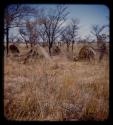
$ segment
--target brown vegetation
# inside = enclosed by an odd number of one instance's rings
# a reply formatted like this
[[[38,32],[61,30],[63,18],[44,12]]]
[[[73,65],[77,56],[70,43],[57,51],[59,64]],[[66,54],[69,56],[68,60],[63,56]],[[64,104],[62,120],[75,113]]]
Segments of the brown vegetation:
[[[17,46],[13,44],[12,43],[9,47],[10,51],[13,53],[20,53],[20,52]]]
[[[108,51],[105,43],[101,43],[99,47],[100,54],[99,57],[99,61],[101,61],[104,57],[106,54],[108,57]]]
[[[18,56],[18,55],[20,52],[17,46],[13,44],[12,43],[9,47],[9,49],[11,53],[12,54],[16,56]]]
[[[89,62],[92,58],[94,60],[95,59],[95,55],[96,55],[95,51],[92,47],[88,46],[87,47],[86,45],[82,47],[79,52],[78,59],[81,60],[89,60]]]
[[[56,55],[60,54],[61,51],[59,47],[58,46],[56,46],[54,47],[53,48],[52,54],[54,55]]]
[[[55,120],[60,121],[69,120],[100,120],[102,121],[108,119],[109,109],[109,58],[106,50],[110,48],[104,44],[109,38],[109,30],[107,31],[104,29],[109,28],[109,24],[103,25],[92,25],[91,30],[92,36],[89,35],[85,37],[84,30],[82,32],[82,25],[84,28],[84,24],[79,24],[80,20],[75,17],[69,18],[68,19],[68,15],[72,12],[70,12],[67,5],[55,5],[54,8],[44,7],[33,7],[32,5],[16,4],[11,4],[6,7],[4,11],[4,38],[6,49],[4,59],[4,116],[9,120],[48,120],[52,121]],[[96,44],[90,41],[96,41]],[[94,63],[90,62],[95,59]],[[100,50],[97,53],[96,49]],[[10,42],[14,44],[10,45]]]
[[[85,61],[81,62],[79,61],[75,62],[66,59],[65,51],[62,51],[60,54],[52,57],[52,63],[45,58],[38,58],[33,62],[32,60],[25,64],[21,64],[17,61],[12,60],[11,57],[5,57],[4,66],[4,116],[9,120],[38,120],[63,121],[67,120],[71,121],[72,120],[76,121],[81,120],[93,120],[102,121],[108,119],[109,109],[109,58],[104,58],[100,64],[97,58],[94,64]],[[76,50],[74,47],[74,53],[78,53],[83,45],[78,44]],[[25,47],[21,45],[20,48],[21,53],[28,51]],[[91,50],[86,48],[88,54],[86,57],[90,58],[90,52],[92,52],[91,57],[94,53]],[[62,49],[62,50],[66,50],[65,45]]]

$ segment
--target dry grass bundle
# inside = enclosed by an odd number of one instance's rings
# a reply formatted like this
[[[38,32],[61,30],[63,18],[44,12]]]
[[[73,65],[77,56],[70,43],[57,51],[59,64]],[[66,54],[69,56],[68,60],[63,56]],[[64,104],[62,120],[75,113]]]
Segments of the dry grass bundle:
[[[89,62],[92,58],[94,61],[96,53],[95,52],[93,48],[89,46],[84,46],[80,49],[78,58],[81,60],[89,60]]]
[[[17,46],[13,44],[12,43],[9,47],[10,51],[13,53],[20,53],[20,52]]]

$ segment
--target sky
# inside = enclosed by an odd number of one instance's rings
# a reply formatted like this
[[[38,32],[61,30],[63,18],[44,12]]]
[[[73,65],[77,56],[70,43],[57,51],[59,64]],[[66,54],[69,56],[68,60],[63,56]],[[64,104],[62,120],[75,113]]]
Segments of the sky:
[[[107,6],[103,5],[98,5],[94,4],[96,5],[90,4],[86,5],[85,3],[85,5],[81,4],[67,4],[66,6],[69,8],[66,10],[70,12],[68,16],[67,15],[67,19],[66,24],[69,24],[71,19],[73,18],[76,19],[76,18],[79,19],[80,23],[79,21],[79,34],[82,39],[83,39],[87,36],[91,35],[92,37],[93,38],[94,38],[90,32],[91,30],[91,26],[97,24],[101,26],[105,24],[109,24],[109,18],[110,14],[109,9]],[[31,5],[32,7],[37,8],[37,6],[41,8],[45,8],[47,9],[54,8],[55,6],[55,4],[40,4],[34,5],[35,4]],[[16,35],[17,33],[16,29],[14,33],[14,29],[10,31],[10,34]],[[107,28],[105,32],[108,33],[109,33],[109,29]]]
[[[108,6],[102,5],[74,5],[76,6],[72,5],[69,7],[69,11],[71,12],[69,16],[69,18],[78,18],[80,21],[80,34],[83,36],[82,39],[85,35],[86,37],[89,33],[90,35],[91,27],[91,26],[97,24],[101,26],[105,24],[109,24],[109,8],[106,7]]]

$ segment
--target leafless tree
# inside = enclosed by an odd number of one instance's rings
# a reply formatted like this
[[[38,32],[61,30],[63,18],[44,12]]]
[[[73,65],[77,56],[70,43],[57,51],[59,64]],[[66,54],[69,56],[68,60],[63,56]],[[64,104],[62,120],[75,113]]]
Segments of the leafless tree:
[[[71,20],[70,29],[70,33],[72,46],[72,53],[73,51],[73,46],[75,42],[76,38],[78,34],[78,32],[79,26],[78,28],[79,20],[77,19],[73,19]]]
[[[57,39],[60,35],[60,32],[62,32],[62,26],[66,19],[67,14],[68,16],[67,7],[63,5],[57,5],[55,9],[50,9],[49,12],[43,14],[43,17],[41,19],[41,26],[43,30],[44,36],[45,34],[44,38],[47,39],[48,44],[49,46],[48,45],[49,50],[49,54],[51,55],[51,51],[53,44]]]
[[[67,45],[67,51],[69,51],[70,42],[72,45],[72,53],[73,51],[73,46],[75,42],[76,38],[78,34],[77,35],[78,31],[79,27],[78,28],[79,20],[77,19],[72,19],[70,25],[67,26],[62,33],[62,37],[61,40],[63,40]]]
[[[31,47],[36,44],[37,40],[39,36],[37,28],[37,21],[36,20],[34,21],[30,21],[32,22],[28,21],[26,22],[26,26],[29,38],[30,44],[31,42]]]
[[[104,33],[104,29],[109,26],[107,25],[100,26],[98,25],[94,25],[93,24],[91,33],[95,36],[96,36],[97,39],[97,43],[98,49],[97,49],[99,53],[99,60],[100,62],[103,58],[106,53],[107,55],[107,50],[106,43],[105,42],[107,37],[108,37],[106,33]]]
[[[67,46],[67,52],[69,52],[69,49],[71,41],[69,40],[71,40],[70,31],[71,33],[70,28],[68,25],[61,34],[62,36],[61,37],[61,41],[63,41]]]
[[[8,53],[9,39],[9,34],[10,28],[18,27],[22,24],[20,22],[22,21],[19,21],[23,19],[22,18],[26,16],[27,14],[27,16],[32,13],[34,13],[34,9],[31,8],[31,7],[23,5],[17,4],[12,4],[7,6],[6,5],[5,12],[4,21],[5,23],[4,28],[5,32],[4,30],[6,37],[6,41],[7,45],[6,43],[7,51],[7,55]]]
[[[40,18],[38,20],[39,27],[38,28],[39,33],[40,37],[40,39],[41,39],[43,43],[47,43],[47,39],[48,41],[46,31],[44,24],[45,20],[45,13],[44,9],[40,9],[41,11],[41,15],[39,16]]]
[[[105,28],[109,26],[107,25],[98,26],[100,25],[94,25],[93,24],[91,33],[96,37],[97,41],[97,45],[99,46],[106,38],[106,34],[104,33],[103,33]]]
[[[26,42],[26,48],[28,48],[28,46],[29,40],[27,40],[26,35],[27,35],[25,31],[24,30],[20,28],[19,30],[20,36],[21,34],[21,39],[24,40],[25,44]]]
[[[39,37],[39,35],[37,27],[37,20],[32,21],[28,20],[26,20],[25,25],[26,23],[25,27],[20,27],[19,32],[23,39],[25,40],[26,46],[28,49],[28,43],[32,44],[31,45],[31,47],[36,44],[37,40]]]

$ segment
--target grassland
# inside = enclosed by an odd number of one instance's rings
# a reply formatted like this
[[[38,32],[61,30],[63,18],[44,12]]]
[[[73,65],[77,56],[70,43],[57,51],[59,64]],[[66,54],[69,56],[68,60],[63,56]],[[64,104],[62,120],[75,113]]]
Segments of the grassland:
[[[66,52],[64,47],[64,52],[59,55],[52,57],[52,62],[51,62],[44,58],[32,59],[25,64],[23,64],[17,60],[13,57],[9,56],[10,57],[4,57],[4,115],[6,119],[11,120],[28,120],[43,121],[47,120],[52,121],[62,121],[67,120],[71,121],[72,120],[76,121],[83,120],[93,120],[102,121],[108,119],[109,109],[109,58],[107,57],[104,58],[100,64],[96,58],[96,62],[89,62],[79,61],[75,62],[66,57],[71,57],[71,54],[67,56],[65,54]],[[22,54],[28,50],[23,46],[18,46]],[[75,45],[75,53],[77,54],[78,50],[82,45]]]

